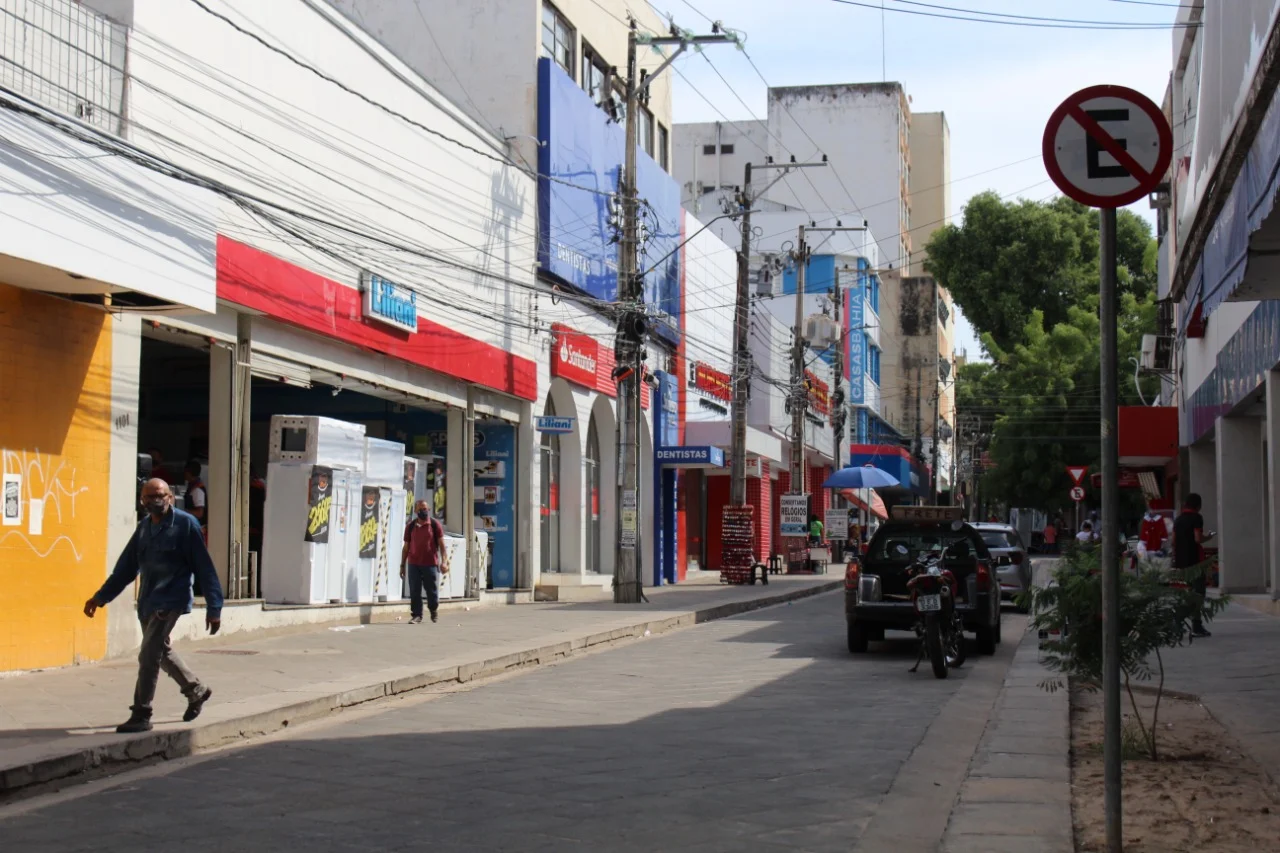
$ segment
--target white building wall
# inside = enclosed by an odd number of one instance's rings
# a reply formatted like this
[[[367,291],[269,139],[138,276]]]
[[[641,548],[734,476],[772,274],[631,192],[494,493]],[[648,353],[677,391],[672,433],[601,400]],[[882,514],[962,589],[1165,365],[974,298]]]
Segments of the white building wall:
[[[680,184],[682,203],[687,209],[706,220],[722,212],[721,198],[733,199],[735,188],[742,187],[747,163],[764,163],[769,151],[768,125],[764,120],[732,123],[716,122],[679,124],[673,134],[673,175]],[[757,193],[776,177],[776,171],[760,170],[753,175],[753,189]]]
[[[534,357],[537,341],[527,322],[532,306],[536,193],[533,177],[491,155],[497,141],[341,16],[312,0],[276,0],[268,5],[245,0],[222,0],[213,7],[305,62],[326,69],[340,69],[343,84],[386,106],[384,110],[324,80],[191,4],[137,0],[131,60],[130,135],[137,143],[181,165],[256,197],[341,225],[335,228],[285,216],[294,235],[223,198],[218,217],[218,231],[355,288],[362,267],[418,291],[422,315],[528,359]],[[386,111],[398,111],[422,128]]]
[[[828,165],[778,183],[770,193],[770,200],[807,211],[842,212],[846,219],[866,218],[879,244],[879,265],[900,267],[904,260],[903,240],[908,221],[909,160],[906,150],[910,122],[904,93],[898,83],[774,88],[769,91],[769,131],[775,160],[794,152],[798,160],[816,160],[827,154]]]
[[[686,341],[685,355],[689,362],[700,361],[718,370],[732,375],[733,363],[733,329],[735,309],[737,274],[736,253],[710,230],[695,234],[704,225],[693,216],[685,213],[685,233],[693,235],[686,244],[684,252],[685,306],[684,328]],[[688,419],[704,419],[696,406],[689,405]]]
[[[537,61],[541,54],[542,0],[488,0],[460,3],[449,0],[326,0],[377,39],[468,114],[499,137],[516,136],[511,142],[513,155],[532,165],[537,163],[535,142],[523,137],[537,135]],[[581,83],[581,62],[584,41],[625,76],[627,59],[627,14],[636,15],[642,31],[666,35],[668,26],[649,6],[612,0],[558,0],[553,5],[574,27],[574,79]],[[671,71],[653,81],[649,107],[663,127],[671,128]],[[653,70],[663,61],[653,50],[642,48],[636,53],[639,70]]]

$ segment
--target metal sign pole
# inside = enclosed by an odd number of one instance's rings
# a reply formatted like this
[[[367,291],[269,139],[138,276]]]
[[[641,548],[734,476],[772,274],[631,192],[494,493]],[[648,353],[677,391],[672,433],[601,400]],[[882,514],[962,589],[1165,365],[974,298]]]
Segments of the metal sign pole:
[[[1108,852],[1119,853],[1123,850],[1121,788],[1122,784],[1119,601],[1119,473],[1117,436],[1118,404],[1117,389],[1116,208],[1102,208],[1100,212],[1100,304],[1101,346],[1100,357],[1102,480],[1101,536],[1103,627],[1104,757],[1104,808]]]

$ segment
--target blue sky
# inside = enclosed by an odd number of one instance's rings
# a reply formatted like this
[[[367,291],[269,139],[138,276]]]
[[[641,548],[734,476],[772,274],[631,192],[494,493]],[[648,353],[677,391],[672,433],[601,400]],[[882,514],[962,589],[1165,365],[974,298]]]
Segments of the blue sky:
[[[766,111],[766,86],[747,59],[753,60],[771,86],[894,80],[903,83],[917,112],[945,111],[951,132],[952,215],[957,223],[970,196],[989,189],[1009,198],[1047,199],[1057,194],[1038,156],[1046,118],[1067,95],[1086,86],[1107,83],[1129,86],[1161,103],[1172,63],[1171,29],[1108,31],[1033,28],[949,20],[904,13],[962,14],[894,0],[884,0],[883,31],[881,11],[824,0],[654,0],[653,8],[674,14],[677,25],[701,33],[710,30],[705,15],[747,35],[746,56],[729,46],[715,46],[677,61],[681,74],[673,79],[675,121],[684,122],[763,117]],[[920,0],[935,5],[1006,14],[1105,21],[1168,24],[1174,19],[1176,0],[1160,6],[1110,0]],[[957,346],[973,356],[981,351],[967,322],[962,322]],[[1131,209],[1153,222],[1146,200]],[[855,202],[862,204],[857,187],[850,187]],[[881,0],[858,0],[878,8]]]

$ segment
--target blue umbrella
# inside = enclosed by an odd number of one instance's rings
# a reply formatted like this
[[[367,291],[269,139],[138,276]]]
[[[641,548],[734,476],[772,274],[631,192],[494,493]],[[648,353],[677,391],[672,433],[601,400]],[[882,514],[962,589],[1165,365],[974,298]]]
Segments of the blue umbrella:
[[[889,473],[875,467],[868,465],[861,467],[851,466],[834,473],[823,485],[824,488],[847,489],[877,488],[885,488],[896,487],[900,485],[900,481]]]

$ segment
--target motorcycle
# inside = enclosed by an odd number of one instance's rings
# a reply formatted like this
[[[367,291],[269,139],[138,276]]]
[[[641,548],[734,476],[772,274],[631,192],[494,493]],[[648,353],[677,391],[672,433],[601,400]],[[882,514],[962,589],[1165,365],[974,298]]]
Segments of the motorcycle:
[[[949,669],[961,667],[966,659],[962,621],[955,607],[958,584],[953,573],[942,566],[947,551],[922,556],[907,570],[910,577],[907,586],[918,618],[914,628],[921,642],[918,660],[909,671],[915,673],[927,654],[936,679],[947,678]]]

